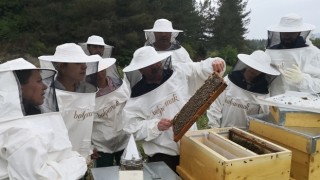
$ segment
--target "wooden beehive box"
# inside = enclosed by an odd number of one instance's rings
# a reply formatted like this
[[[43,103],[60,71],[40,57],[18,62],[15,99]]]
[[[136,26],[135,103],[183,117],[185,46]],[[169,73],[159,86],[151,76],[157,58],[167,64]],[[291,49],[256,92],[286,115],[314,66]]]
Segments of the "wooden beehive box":
[[[249,116],[249,132],[271,141],[292,151],[291,173],[291,177],[297,180],[320,180],[320,156],[319,152],[320,148],[320,128],[300,127],[290,127],[280,126],[273,123],[272,115],[268,114],[259,114],[261,115]]]
[[[272,106],[270,106],[270,113],[275,123],[282,126],[287,126],[306,127],[320,127],[320,114],[318,113],[303,111],[278,107]]]
[[[225,128],[218,131],[214,130],[189,131],[180,141],[180,163],[177,167],[177,171],[183,180],[221,180],[250,179],[255,180],[260,179],[271,180],[284,180],[290,178],[291,151],[288,150],[237,128]]]

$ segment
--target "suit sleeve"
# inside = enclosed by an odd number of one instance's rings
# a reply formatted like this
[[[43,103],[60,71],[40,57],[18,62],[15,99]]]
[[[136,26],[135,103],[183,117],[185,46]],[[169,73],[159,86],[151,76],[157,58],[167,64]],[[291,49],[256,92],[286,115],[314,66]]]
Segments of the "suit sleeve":
[[[127,120],[126,121],[124,126],[124,130],[129,133],[134,135],[135,139],[137,140],[141,140],[150,141],[158,137],[162,132],[163,131],[159,131],[157,125],[160,120],[161,119],[145,119],[132,112],[125,107],[123,110],[122,115],[123,119]]]
[[[82,177],[85,173],[87,169],[85,159],[77,153],[70,150],[70,154],[68,158],[64,158],[57,162],[56,158],[51,159],[48,153],[48,147],[51,147],[50,142],[44,142],[42,138],[36,135],[33,135],[32,132],[20,132],[15,133],[15,136],[10,136],[10,141],[13,143],[9,144],[5,147],[6,151],[8,166],[7,168],[10,179],[54,179],[69,180],[78,179]],[[20,143],[14,143],[18,141]]]

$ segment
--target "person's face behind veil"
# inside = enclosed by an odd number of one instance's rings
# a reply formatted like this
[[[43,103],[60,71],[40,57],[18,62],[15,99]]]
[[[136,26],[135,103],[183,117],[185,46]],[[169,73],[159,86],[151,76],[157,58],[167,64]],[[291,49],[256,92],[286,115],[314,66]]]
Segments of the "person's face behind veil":
[[[90,54],[91,55],[96,55],[96,54],[101,56],[102,58],[103,56],[105,47],[101,45],[88,44],[87,47],[88,51]]]
[[[152,83],[157,83],[161,82],[162,78],[163,71],[162,62],[158,62],[149,66],[145,67],[141,69],[140,70],[141,74],[144,75],[147,81],[147,82]]]
[[[165,50],[169,48],[171,44],[170,39],[171,41],[171,32],[154,32],[155,39],[155,43],[154,44],[155,48],[156,48],[160,50]]]
[[[281,34],[280,32],[280,36],[281,44],[285,47],[290,48],[295,46],[297,39],[300,34],[300,32],[282,32]]]
[[[77,84],[81,81],[83,81],[86,75],[86,73],[87,65],[84,63],[62,63],[59,68],[60,77],[61,77],[66,81],[76,84]]]
[[[28,70],[32,72],[31,73],[29,77],[25,83],[23,84],[21,83],[22,98],[23,98],[24,103],[26,103],[34,106],[38,106],[43,104],[45,96],[44,97],[46,88],[48,87],[42,82],[42,78],[40,74],[40,70]]]

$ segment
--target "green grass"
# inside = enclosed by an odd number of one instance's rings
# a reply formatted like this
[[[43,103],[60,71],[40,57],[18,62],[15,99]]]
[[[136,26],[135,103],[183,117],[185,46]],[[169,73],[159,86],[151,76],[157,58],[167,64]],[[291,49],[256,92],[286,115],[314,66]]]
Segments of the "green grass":
[[[224,76],[230,73],[232,69],[232,66],[228,66],[227,64],[226,70],[224,74]]]
[[[208,119],[206,115],[206,113],[204,114],[198,118],[197,122],[196,120],[198,130],[206,129],[210,128],[208,126]]]

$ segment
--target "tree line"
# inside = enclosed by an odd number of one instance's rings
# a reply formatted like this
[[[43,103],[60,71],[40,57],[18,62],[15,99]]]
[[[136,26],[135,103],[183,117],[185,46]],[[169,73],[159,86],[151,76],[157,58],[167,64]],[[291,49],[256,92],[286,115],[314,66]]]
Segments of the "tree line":
[[[0,56],[2,61],[18,57],[37,57],[41,55],[53,54],[56,46],[64,43],[71,42],[77,43],[85,42],[90,35],[97,35],[102,36],[107,44],[114,47],[112,56],[116,58],[120,66],[124,66],[130,62],[133,52],[138,48],[144,45],[145,39],[143,30],[152,28],[155,20],[161,18],[165,18],[173,22],[173,27],[184,31],[177,38],[187,50],[195,61],[214,55],[220,56],[226,58],[228,64],[233,64],[236,59],[236,53],[250,53],[254,50],[264,48],[264,44],[259,40],[249,41],[244,38],[247,31],[246,27],[251,20],[247,17],[251,12],[246,10],[247,1],[237,0],[205,0],[198,4],[195,0],[76,0],[30,0],[26,1],[16,0],[1,0],[0,5]]]

